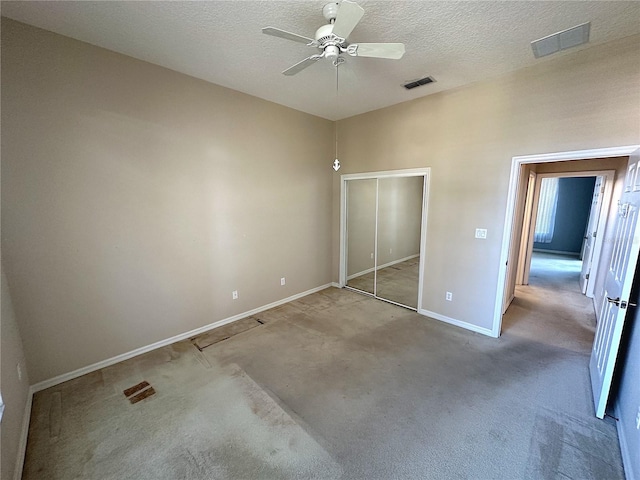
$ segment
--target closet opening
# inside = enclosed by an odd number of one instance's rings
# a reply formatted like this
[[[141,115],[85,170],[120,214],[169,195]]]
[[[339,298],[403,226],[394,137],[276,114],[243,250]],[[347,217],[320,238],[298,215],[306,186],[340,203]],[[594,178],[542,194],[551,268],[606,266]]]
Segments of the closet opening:
[[[429,169],[419,169],[341,175],[341,253],[340,286],[407,308],[417,311],[421,305],[423,264],[428,191]]]

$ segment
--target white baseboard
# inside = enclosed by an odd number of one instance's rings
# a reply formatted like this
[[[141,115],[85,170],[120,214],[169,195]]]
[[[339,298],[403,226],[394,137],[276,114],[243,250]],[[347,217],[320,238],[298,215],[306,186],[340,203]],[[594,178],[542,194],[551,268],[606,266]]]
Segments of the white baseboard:
[[[423,309],[419,309],[418,312],[423,315],[453,325],[478,333],[488,336],[492,337],[496,337],[491,329],[486,328],[477,326],[473,324],[459,320],[434,312]]]
[[[30,387],[28,393],[24,411],[20,437],[18,447],[16,462],[14,473],[14,480],[21,480],[22,476],[25,457],[31,413],[31,410],[34,392],[33,387]]]
[[[344,288],[337,282],[333,282],[329,285],[335,288]]]
[[[375,269],[375,267],[373,267],[366,270],[361,271],[351,275],[347,276],[347,281],[365,275],[374,271]]]
[[[618,435],[621,454],[623,462],[623,466],[626,480],[640,480],[635,474],[629,449],[626,438],[623,422],[617,419],[616,424]],[[619,405],[616,401],[615,409],[616,417],[620,418],[620,410]]]
[[[75,370],[37,383],[31,386],[34,393],[98,370],[151,351],[198,335],[205,332],[289,302],[317,292],[333,286],[333,283],[329,283],[294,295],[248,311],[226,318],[198,328],[154,343]]]
[[[420,256],[420,254],[414,254],[385,264],[377,266],[377,269],[380,270],[391,266]],[[373,272],[375,270],[375,266],[371,268],[354,274],[348,276],[347,279],[348,280]]]

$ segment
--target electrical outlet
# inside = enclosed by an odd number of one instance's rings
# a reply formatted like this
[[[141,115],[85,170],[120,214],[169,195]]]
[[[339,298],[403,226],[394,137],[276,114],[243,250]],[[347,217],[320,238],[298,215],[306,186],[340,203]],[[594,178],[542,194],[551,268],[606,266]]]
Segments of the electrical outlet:
[[[370,258],[373,259],[374,257],[373,251],[370,255]]]
[[[389,251],[390,254],[394,253],[393,252],[392,248],[390,248]]]
[[[445,297],[447,301],[452,301],[452,292],[446,292],[446,296]]]
[[[639,431],[640,429],[640,405],[638,408],[638,412],[636,418],[636,427]]]
[[[236,290],[232,291],[232,299],[238,299],[238,292],[239,291]]]
[[[22,381],[23,376],[21,364],[19,362],[16,367],[17,368],[17,372],[18,380],[21,381]]]
[[[487,237],[487,229],[485,229],[477,228],[475,231],[475,238],[478,239],[486,239]]]
[[[285,277],[282,277],[280,280],[280,285],[283,286],[286,284],[286,280]]]

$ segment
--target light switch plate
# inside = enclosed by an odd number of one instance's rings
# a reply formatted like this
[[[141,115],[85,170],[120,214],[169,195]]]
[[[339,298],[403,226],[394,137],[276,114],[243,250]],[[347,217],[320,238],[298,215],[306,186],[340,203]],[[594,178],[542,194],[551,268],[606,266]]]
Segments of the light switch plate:
[[[487,237],[487,229],[485,229],[477,228],[475,231],[475,238],[480,239],[486,239]]]

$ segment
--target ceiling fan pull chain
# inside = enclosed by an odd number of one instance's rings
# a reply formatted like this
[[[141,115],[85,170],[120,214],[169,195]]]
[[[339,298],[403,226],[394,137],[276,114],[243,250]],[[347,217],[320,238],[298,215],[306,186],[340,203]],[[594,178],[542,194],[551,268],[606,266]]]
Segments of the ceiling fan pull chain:
[[[341,167],[338,157],[338,135],[337,120],[334,124],[335,150],[335,158],[332,167],[336,173]],[[339,104],[339,98],[338,94],[339,92],[338,88],[339,84],[339,65],[344,62],[344,60],[339,57],[332,62],[336,68],[336,114]],[[342,62],[337,61],[342,60]]]

